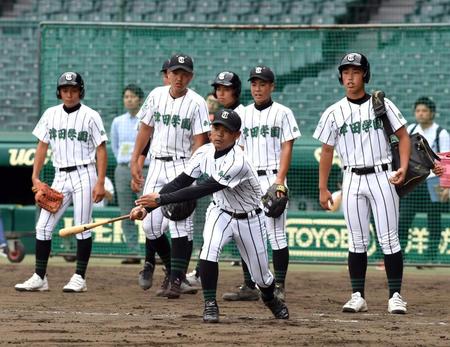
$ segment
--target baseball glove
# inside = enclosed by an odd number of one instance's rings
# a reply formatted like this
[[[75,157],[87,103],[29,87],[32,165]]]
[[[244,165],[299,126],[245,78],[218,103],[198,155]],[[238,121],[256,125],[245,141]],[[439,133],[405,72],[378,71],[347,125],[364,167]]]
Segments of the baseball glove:
[[[161,207],[162,213],[165,217],[173,221],[178,221],[183,220],[187,218],[192,214],[196,207],[196,200],[191,200],[183,202],[169,204]]]
[[[267,217],[278,218],[284,211],[286,207],[288,200],[288,188],[281,184],[274,184],[269,187],[266,193],[262,197],[262,202],[264,206],[264,211]],[[283,196],[279,197],[277,196],[277,192],[283,193]]]
[[[430,173],[430,170],[434,168],[435,164],[435,160],[440,160],[439,156],[432,150],[427,141],[422,135],[415,133],[417,134],[410,135],[411,145],[411,152],[408,167],[404,181],[400,186],[396,186],[396,191],[401,198],[413,190],[414,190],[416,186],[425,181]]]
[[[41,182],[31,188],[35,195],[35,200],[38,205],[42,208],[52,213],[56,213],[59,209],[63,201],[63,194],[49,187],[46,183]]]

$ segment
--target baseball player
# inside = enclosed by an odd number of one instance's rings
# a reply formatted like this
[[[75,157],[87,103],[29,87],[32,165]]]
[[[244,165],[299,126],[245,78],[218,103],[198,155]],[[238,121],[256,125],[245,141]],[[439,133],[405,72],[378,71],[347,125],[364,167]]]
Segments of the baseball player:
[[[407,170],[410,151],[410,139],[405,127],[406,122],[400,111],[389,99],[385,99],[388,118],[395,133],[399,140],[400,167],[396,172],[391,170],[392,157],[387,137],[381,119],[375,117],[371,97],[365,90],[365,85],[370,79],[370,66],[366,57],[359,53],[349,53],[343,57],[338,68],[340,82],[345,88],[346,96],[326,109],[321,117],[313,136],[322,142],[322,149],[319,167],[319,186],[321,207],[327,210],[333,202],[327,185],[335,147],[342,161],[344,174],[342,186],[342,206],[349,235],[348,267],[353,293],[350,300],[342,307],[344,312],[368,311],[364,292],[367,262],[367,250],[369,243],[369,224],[371,211],[374,218],[379,243],[384,255],[384,261],[388,282],[389,291],[388,312],[395,314],[407,313],[406,303],[400,295],[403,273],[403,258],[398,235],[399,199],[394,186],[402,183]]]
[[[107,161],[107,155],[106,146],[107,136],[100,116],[97,112],[85,105],[80,103],[85,94],[84,83],[81,75],[75,72],[65,72],[58,78],[56,96],[64,102],[60,105],[48,108],[44,113],[32,133],[39,139],[36,151],[32,176],[33,186],[40,184],[39,175],[45,159],[49,145],[52,151],[52,160],[55,171],[55,175],[52,187],[64,195],[63,203],[60,209],[54,214],[42,209],[36,227],[36,258],[35,273],[26,281],[15,286],[17,291],[45,291],[49,290],[46,272],[47,264],[51,249],[52,232],[66,209],[73,201],[74,209],[74,224],[78,225],[92,222],[92,213],[93,203],[101,201],[105,194],[104,184]],[[87,290],[85,274],[92,248],[91,230],[86,231],[77,235],[77,260],[76,271],[62,291],[68,292],[83,292]]]
[[[152,138],[150,148],[151,160],[144,188],[144,194],[160,190],[162,186],[174,178],[184,170],[188,160],[193,152],[207,141],[207,132],[209,128],[208,110],[204,99],[188,87],[193,75],[193,62],[190,56],[175,53],[170,59],[168,66],[168,77],[170,85],[155,88],[148,96],[141,109],[140,114],[141,122],[131,162],[131,170],[133,178],[138,178],[142,175],[136,161],[151,136]],[[149,214],[142,224],[150,247],[154,248],[161,258],[168,272],[170,279],[170,286],[166,280],[157,295],[178,298],[180,294],[180,287],[185,275],[192,250],[192,243],[193,230],[192,217],[179,221],[170,221],[169,226],[172,242],[170,246],[162,231],[163,213],[158,209]]]
[[[146,237],[146,245],[145,260],[143,268],[139,273],[138,282],[142,289],[147,290],[152,287],[153,274],[156,262],[154,249],[150,244],[150,240]],[[144,174],[147,175],[147,170],[143,170],[145,162],[148,160],[147,157],[149,150],[151,141],[150,138],[138,159],[137,165],[139,168],[140,176],[131,176],[131,189],[136,193],[142,193],[143,186],[145,182]],[[163,86],[169,85],[167,71],[170,59],[164,60],[164,62],[160,71]],[[165,232],[168,228],[168,221],[163,218],[163,224],[161,228]],[[160,241],[167,245],[170,244],[165,233],[163,233],[163,237],[167,239]],[[138,125],[135,130],[138,131]]]
[[[218,275],[218,260],[222,249],[233,238],[237,246],[260,290],[263,301],[277,319],[289,319],[289,313],[285,304],[274,295],[275,283],[269,268],[266,241],[265,225],[261,207],[261,189],[256,171],[236,142],[240,135],[241,121],[239,115],[231,109],[223,109],[215,113],[211,129],[211,143],[205,145],[197,150],[182,173],[161,189],[159,193],[153,192],[140,198],[135,202],[139,206],[132,210],[130,218],[136,218],[140,213],[145,214],[145,206],[149,211],[162,205],[199,198],[211,194],[214,199],[208,207],[203,235],[204,241],[200,257],[200,270],[205,306],[203,316],[204,322],[214,323],[219,321],[219,313],[216,298]],[[194,187],[190,185],[201,176],[207,178]]]
[[[286,186],[286,176],[290,165],[294,141],[301,135],[292,111],[288,108],[272,100],[271,95],[274,89],[275,75],[268,66],[256,66],[250,72],[249,80],[251,84],[251,91],[254,102],[244,108],[241,114],[243,131],[238,143],[244,148],[245,153],[256,168],[260,184],[264,193],[273,184]],[[280,299],[285,300],[285,281],[289,260],[289,251],[286,236],[286,211],[276,218],[266,216],[266,226],[272,251],[276,285],[276,294]],[[244,284],[240,286],[237,292],[223,294],[223,300],[258,300],[259,296],[249,272],[246,262],[242,260],[242,265],[244,272]]]
[[[236,73],[229,71],[222,71],[216,75],[215,80],[211,85],[215,90],[211,93],[217,100],[222,107],[223,108],[232,109],[240,115],[242,114],[244,107],[240,102],[241,87],[242,83],[239,77]],[[190,273],[186,277],[191,286],[196,287],[200,286],[199,271],[199,264],[197,264],[196,268]]]

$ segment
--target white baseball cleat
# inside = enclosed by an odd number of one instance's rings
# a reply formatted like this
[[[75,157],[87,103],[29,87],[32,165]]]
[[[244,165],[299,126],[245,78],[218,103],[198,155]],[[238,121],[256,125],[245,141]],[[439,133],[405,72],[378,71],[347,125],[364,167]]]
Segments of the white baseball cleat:
[[[87,291],[86,281],[78,274],[74,274],[71,278],[69,282],[63,287],[63,292],[83,292]]]
[[[407,302],[402,299],[401,295],[397,292],[395,292],[388,302],[388,312],[392,314],[405,314],[407,311],[407,307],[406,309]]]
[[[20,283],[15,285],[15,289],[18,291],[47,291],[49,290],[47,277],[46,275],[43,280],[38,274],[34,273],[29,279],[22,283]]]
[[[197,288],[198,289],[202,288],[200,277],[197,273],[196,270],[193,270],[193,271],[189,273],[186,275],[186,279],[193,288]]]
[[[360,312],[366,312],[368,309],[365,299],[361,296],[360,292],[356,292],[352,294],[351,298],[343,307],[342,311],[345,312],[349,312],[353,313]]]

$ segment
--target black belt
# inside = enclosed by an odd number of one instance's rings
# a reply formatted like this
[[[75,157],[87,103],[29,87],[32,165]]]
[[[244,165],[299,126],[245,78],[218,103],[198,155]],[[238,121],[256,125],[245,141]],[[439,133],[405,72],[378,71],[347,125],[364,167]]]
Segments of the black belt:
[[[276,169],[272,170],[257,170],[258,177],[259,176],[263,176],[267,175],[268,171],[270,174],[270,172],[274,174],[277,174],[278,172],[278,170]]]
[[[67,172],[71,172],[77,170],[78,166],[70,166],[72,167],[59,168],[59,171]],[[79,165],[84,167],[86,168],[89,166],[86,164],[82,165]]]
[[[233,218],[238,219],[246,219],[253,216],[252,215],[254,212],[256,215],[262,212],[262,208],[258,208],[248,213],[244,212],[245,213],[237,213],[229,211],[222,209],[220,210],[222,211],[229,215]]]
[[[130,167],[129,163],[120,163],[117,165],[122,166]],[[148,165],[144,165],[143,168],[148,168],[149,166]]]
[[[351,170],[350,171],[358,175],[362,175],[371,174],[377,172],[375,168],[376,167],[366,167],[362,168],[351,168]],[[381,166],[381,170],[379,171],[386,171],[389,169],[389,165],[387,164],[382,164]],[[344,170],[346,170],[348,166],[344,166]]]
[[[186,159],[186,157],[180,157],[178,158],[174,157],[169,156],[165,157],[155,157],[155,159],[164,161],[168,162],[177,160],[178,159]]]

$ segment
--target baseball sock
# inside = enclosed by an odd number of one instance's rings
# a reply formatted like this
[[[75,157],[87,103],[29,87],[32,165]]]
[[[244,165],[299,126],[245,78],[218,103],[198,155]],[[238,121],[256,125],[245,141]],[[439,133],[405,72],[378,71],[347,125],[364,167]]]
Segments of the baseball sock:
[[[163,235],[158,238],[154,240],[150,240],[149,244],[151,244],[151,245],[158,254],[162,261],[167,271],[170,273],[171,269],[171,246],[167,237],[164,233]]]
[[[36,246],[35,257],[36,261],[35,266],[35,271],[43,280],[44,278],[46,273],[47,265],[49,257],[51,250],[51,240],[40,240],[36,239]]]
[[[393,254],[385,254],[384,256],[385,270],[387,275],[389,291],[389,298],[391,298],[396,291],[400,294],[402,282],[403,272],[403,259],[402,252],[400,251]]]
[[[184,271],[184,278],[188,270],[189,266],[190,259],[192,254],[193,246],[193,240],[189,241],[188,241],[186,253],[186,265]]]
[[[151,239],[150,241],[147,237],[145,245],[146,249],[145,258],[145,262],[148,262],[152,264],[153,265],[155,265],[155,250],[151,244]]]
[[[362,297],[364,298],[365,281],[367,266],[367,253],[357,253],[349,252],[348,257],[348,264],[349,272],[351,283],[353,293],[360,292]]]
[[[85,276],[85,275],[92,249],[92,237],[89,237],[89,238],[81,240],[77,239],[77,255],[76,274],[80,275],[84,280]]]
[[[244,282],[248,288],[255,289],[255,282],[252,281],[250,273],[246,264],[244,260],[241,258],[242,267],[244,276]]]
[[[186,267],[186,258],[188,239],[186,235],[185,237],[173,238],[172,239],[171,265],[171,269],[170,278],[171,282],[176,279],[182,279],[184,275]]]
[[[264,288],[260,287],[259,288],[261,292],[263,301],[267,302],[268,301],[272,300],[274,298],[275,280],[274,280],[269,287]]]
[[[289,262],[289,251],[288,247],[285,247],[285,248],[277,250],[273,250],[272,252],[273,258],[273,263],[275,275],[275,279],[276,283],[281,284],[284,286],[285,282],[286,275]]]
[[[219,270],[218,263],[205,260],[199,260],[199,269],[202,286],[204,299],[205,301],[210,300],[216,300],[216,295],[218,276]]]

